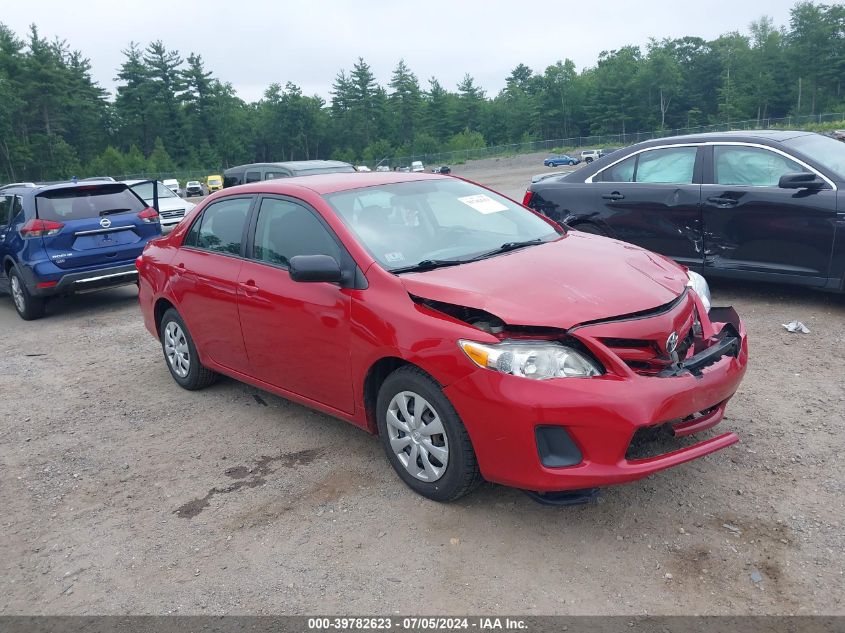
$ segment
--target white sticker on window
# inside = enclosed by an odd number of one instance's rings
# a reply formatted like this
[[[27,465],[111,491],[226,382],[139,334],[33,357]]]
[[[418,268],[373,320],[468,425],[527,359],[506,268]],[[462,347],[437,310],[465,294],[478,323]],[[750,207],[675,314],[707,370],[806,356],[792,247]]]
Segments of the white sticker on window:
[[[480,213],[487,214],[509,210],[508,207],[492,199],[486,195],[481,194],[479,195],[467,196],[458,198],[459,201],[469,206]]]
[[[404,255],[400,252],[392,252],[390,253],[386,253],[384,256],[386,262],[391,263],[402,261],[404,261]]]

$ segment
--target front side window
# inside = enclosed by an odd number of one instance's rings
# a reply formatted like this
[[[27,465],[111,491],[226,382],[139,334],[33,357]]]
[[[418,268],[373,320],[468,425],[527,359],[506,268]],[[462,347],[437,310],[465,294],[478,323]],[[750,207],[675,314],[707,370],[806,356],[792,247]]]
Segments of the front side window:
[[[245,178],[245,183],[257,182],[261,180],[260,172],[256,171],[251,171],[246,173]]]
[[[777,187],[781,176],[788,173],[803,172],[807,170],[796,162],[780,154],[765,149],[742,146],[715,146],[714,151],[714,183],[724,185],[758,186]]]
[[[286,200],[267,198],[262,201],[259,212],[256,227],[253,252],[253,257],[258,260],[287,267],[291,258],[300,255],[329,255],[339,262],[341,257],[341,249],[330,233],[315,215],[310,210],[299,204]]]
[[[417,266],[420,262],[445,260],[459,262],[493,255],[512,244],[526,242],[532,244],[558,239],[559,233],[553,226],[525,208],[493,192],[460,180],[444,179],[414,181],[360,188],[326,195],[326,199],[360,242],[386,270],[397,270]]]
[[[251,198],[234,198],[216,202],[208,206],[194,223],[185,240],[185,245],[217,252],[239,255],[241,251],[241,243],[251,201]]]

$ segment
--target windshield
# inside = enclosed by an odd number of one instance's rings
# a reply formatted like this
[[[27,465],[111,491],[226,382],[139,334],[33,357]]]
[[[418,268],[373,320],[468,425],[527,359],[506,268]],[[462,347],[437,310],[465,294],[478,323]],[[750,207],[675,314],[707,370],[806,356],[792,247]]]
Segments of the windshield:
[[[131,187],[131,189],[143,199],[149,203],[153,200],[153,182],[142,182]],[[162,183],[158,183],[158,198],[173,198],[177,197],[169,188]]]
[[[325,195],[326,199],[374,258],[387,270],[405,269],[427,261],[443,260],[460,261],[468,260],[518,242],[554,240],[560,233],[547,222],[514,202],[478,186],[456,179],[415,181],[362,188]]]
[[[784,141],[784,145],[793,148],[822,165],[825,169],[830,171],[839,181],[845,181],[845,143],[817,134],[809,134]]]
[[[220,184],[222,179],[218,176],[212,176],[214,177],[209,177],[207,180],[208,184],[215,185]]]

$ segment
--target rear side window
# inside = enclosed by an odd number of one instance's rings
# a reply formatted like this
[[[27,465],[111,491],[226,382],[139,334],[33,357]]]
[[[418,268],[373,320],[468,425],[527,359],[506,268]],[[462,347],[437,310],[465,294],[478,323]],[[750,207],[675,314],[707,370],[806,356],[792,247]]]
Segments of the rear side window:
[[[697,147],[677,147],[646,151],[639,155],[635,176],[635,182],[677,184],[692,184],[694,169]]]
[[[287,200],[271,199],[264,199],[261,204],[256,227],[253,257],[258,260],[287,267],[291,258],[300,255],[330,255],[340,262],[341,250],[331,234],[315,215],[305,207]]]
[[[232,187],[241,184],[240,175],[228,175],[224,177],[224,188]]]
[[[10,223],[13,216],[12,213],[13,196],[4,196],[0,195],[0,226],[4,226]]]
[[[740,146],[715,146],[714,151],[714,175],[715,183],[725,185],[766,186],[777,187],[781,176],[788,173],[808,171],[798,163],[772,151],[756,148]]]
[[[248,183],[257,182],[261,180],[260,172],[256,171],[246,172],[245,182]]]
[[[633,180],[637,156],[632,156],[606,169],[602,174],[602,180],[605,182],[632,182]]]
[[[45,191],[36,195],[36,214],[38,218],[62,222],[130,212],[138,213],[147,205],[124,184],[108,184],[106,185],[89,185]]]
[[[239,255],[241,251],[241,246],[244,230],[251,201],[251,198],[236,198],[216,202],[208,206],[194,224],[185,239],[185,245],[199,248],[211,251]]]
[[[282,178],[286,176],[286,174],[281,172],[266,172],[265,175],[264,179],[266,180],[277,179]]]

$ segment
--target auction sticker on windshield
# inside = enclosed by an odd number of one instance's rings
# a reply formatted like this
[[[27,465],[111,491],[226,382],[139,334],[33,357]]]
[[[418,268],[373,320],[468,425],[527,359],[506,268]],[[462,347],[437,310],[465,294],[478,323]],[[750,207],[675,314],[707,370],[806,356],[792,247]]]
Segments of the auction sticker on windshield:
[[[508,207],[496,201],[485,195],[481,194],[480,195],[476,195],[461,197],[458,198],[459,201],[469,206],[480,213],[487,214],[504,211],[508,211]]]

